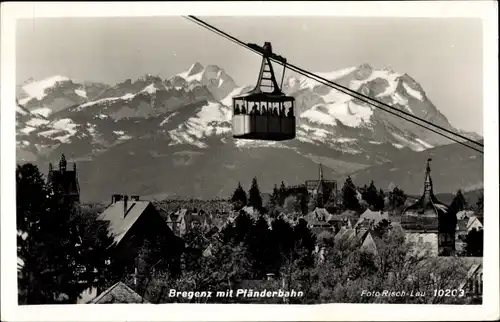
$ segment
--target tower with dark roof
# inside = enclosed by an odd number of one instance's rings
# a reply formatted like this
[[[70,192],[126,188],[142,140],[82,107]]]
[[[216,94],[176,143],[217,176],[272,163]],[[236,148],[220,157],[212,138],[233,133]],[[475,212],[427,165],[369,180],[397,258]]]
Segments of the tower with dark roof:
[[[449,211],[449,207],[438,200],[434,195],[430,164],[431,160],[430,157],[427,161],[424,183],[424,191],[422,197],[415,203],[404,210],[401,219],[401,227],[405,230],[407,238],[420,247],[424,246],[430,250],[432,254],[444,255],[448,255],[455,251],[455,246],[454,239],[456,223],[456,217],[453,221],[453,214]]]
[[[54,170],[52,163],[49,164],[49,172],[47,177],[53,188],[58,190],[63,196],[67,201],[80,203],[80,192],[77,171],[75,162],[71,171],[67,169],[67,163],[66,158],[63,153],[59,162],[59,168]]]

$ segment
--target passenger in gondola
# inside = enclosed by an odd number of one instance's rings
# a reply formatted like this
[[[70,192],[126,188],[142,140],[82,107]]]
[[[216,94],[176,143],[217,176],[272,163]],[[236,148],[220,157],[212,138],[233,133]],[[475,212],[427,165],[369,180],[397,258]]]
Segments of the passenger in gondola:
[[[273,115],[274,116],[278,116],[278,110],[276,106],[273,110],[272,116]]]
[[[267,116],[268,115],[268,111],[266,107],[264,107],[266,106],[262,107],[262,114],[263,116]]]
[[[234,114],[237,115],[241,114],[240,113],[240,108],[238,104],[236,104],[236,106],[234,110]]]
[[[292,118],[294,117],[293,110],[293,109],[291,106],[288,110],[287,115],[287,117]]]
[[[284,107],[281,107],[280,110],[280,117],[284,117],[285,115],[285,111]]]
[[[245,115],[246,114],[246,110],[244,105],[242,105],[241,112],[241,113]]]
[[[257,106],[258,105],[254,104],[251,111],[250,112],[251,115],[256,115],[257,111]]]

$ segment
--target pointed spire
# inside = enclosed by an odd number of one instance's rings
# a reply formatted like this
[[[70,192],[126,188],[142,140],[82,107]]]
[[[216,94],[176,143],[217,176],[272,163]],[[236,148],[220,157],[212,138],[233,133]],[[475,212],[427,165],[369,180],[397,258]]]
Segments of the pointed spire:
[[[424,184],[424,196],[429,197],[433,192],[432,179],[430,174],[431,170],[430,167],[430,163],[432,160],[430,157],[427,161],[426,168],[426,172]]]
[[[323,170],[321,162],[319,165],[319,178],[318,185],[316,189],[316,199],[317,207],[321,208],[325,205],[323,203],[324,199],[324,195]]]

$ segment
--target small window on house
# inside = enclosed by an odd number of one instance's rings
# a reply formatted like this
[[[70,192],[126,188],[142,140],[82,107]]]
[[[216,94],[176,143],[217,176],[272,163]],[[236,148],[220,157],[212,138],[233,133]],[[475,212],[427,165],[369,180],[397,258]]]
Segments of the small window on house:
[[[419,236],[418,241],[419,243],[423,243],[423,237],[421,236]]]

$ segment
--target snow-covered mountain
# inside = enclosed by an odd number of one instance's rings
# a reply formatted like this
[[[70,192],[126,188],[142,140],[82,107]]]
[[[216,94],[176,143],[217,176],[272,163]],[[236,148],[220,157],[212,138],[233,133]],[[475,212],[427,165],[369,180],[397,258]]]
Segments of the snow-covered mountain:
[[[18,160],[36,161],[44,166],[49,161],[55,161],[62,153],[92,169],[86,172],[87,180],[82,179],[83,185],[93,186],[91,199],[110,194],[114,178],[119,177],[137,194],[154,194],[161,193],[211,196],[229,193],[236,178],[244,182],[261,171],[262,177],[266,177],[271,181],[262,184],[265,190],[273,185],[278,173],[282,175],[281,179],[297,183],[316,173],[315,163],[321,160],[334,175],[345,174],[389,161],[401,155],[419,151],[449,143],[445,139],[331,88],[301,76],[289,75],[285,82],[284,91],[297,99],[297,139],[280,143],[233,140],[231,136],[231,98],[252,88],[248,86],[239,87],[223,69],[215,65],[203,66],[196,62],[187,71],[166,79],[148,74],[134,81],[129,79],[112,86],[94,83],[82,83],[60,76],[18,86],[17,127]],[[317,73],[324,77],[449,129],[457,131],[430,101],[421,86],[407,74],[401,74],[388,69],[378,70],[365,64],[328,73]],[[188,176],[185,187],[174,186],[167,177],[156,185],[148,181],[148,172],[160,179],[157,173],[170,173],[174,178],[182,173]],[[204,180],[197,171],[207,173]],[[229,171],[232,175],[222,175]]]
[[[296,97],[298,110],[300,114],[298,132],[300,140],[317,140],[338,143],[351,147],[353,151],[363,152],[358,147],[362,145],[361,141],[371,144],[389,143],[398,148],[407,147],[415,151],[420,151],[440,145],[449,143],[447,139],[408,122],[332,88],[305,77],[289,77],[284,87],[285,92]],[[450,130],[457,131],[430,101],[421,86],[407,74],[400,74],[388,68],[381,70],[374,70],[369,64],[364,64],[357,67],[348,68],[330,73],[316,73],[320,76],[404,111]],[[478,136],[471,134],[474,138]]]
[[[75,105],[79,105],[95,98],[103,92],[108,86],[104,84],[89,82],[79,82],[64,76],[57,75],[41,80],[35,80],[31,79],[18,86],[16,95],[19,104],[31,112],[46,117]]]

